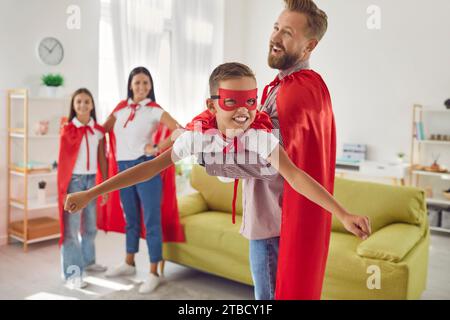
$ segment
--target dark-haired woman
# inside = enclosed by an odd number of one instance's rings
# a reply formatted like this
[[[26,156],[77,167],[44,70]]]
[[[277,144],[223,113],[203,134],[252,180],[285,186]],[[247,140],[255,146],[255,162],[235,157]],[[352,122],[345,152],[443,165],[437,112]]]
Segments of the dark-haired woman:
[[[153,159],[159,151],[169,147],[171,143],[169,138],[158,144],[154,143],[153,136],[161,124],[173,131],[178,127],[178,123],[156,103],[154,84],[150,71],[143,67],[133,69],[129,76],[127,89],[128,95],[127,99],[119,103],[104,125],[105,131],[112,132],[114,153],[117,164],[118,170],[122,171]],[[126,251],[126,257],[125,262],[107,272],[106,276],[112,277],[127,276],[136,274],[135,255],[139,250],[139,240],[142,233],[141,224],[145,226],[145,236],[150,262],[150,273],[139,289],[139,293],[149,293],[156,289],[161,280],[158,270],[158,264],[163,263],[162,252],[163,231],[161,225],[161,203],[163,188],[161,176],[159,175],[150,180],[120,191],[120,201],[125,215]],[[143,217],[143,224],[140,218]]]

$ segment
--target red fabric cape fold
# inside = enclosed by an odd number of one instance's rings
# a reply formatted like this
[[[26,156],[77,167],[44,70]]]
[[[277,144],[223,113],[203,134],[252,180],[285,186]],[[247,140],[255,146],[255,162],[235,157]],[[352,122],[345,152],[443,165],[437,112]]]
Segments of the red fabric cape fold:
[[[286,152],[295,165],[310,175],[332,194],[334,190],[334,185],[336,154],[336,141],[335,124],[330,95],[326,85],[319,74],[311,70],[302,70],[286,77],[281,82],[276,101],[279,119],[281,134]],[[276,299],[291,300],[317,300],[321,298],[322,287],[328,254],[331,226],[331,214],[298,193],[285,181],[284,187],[276,291]]]

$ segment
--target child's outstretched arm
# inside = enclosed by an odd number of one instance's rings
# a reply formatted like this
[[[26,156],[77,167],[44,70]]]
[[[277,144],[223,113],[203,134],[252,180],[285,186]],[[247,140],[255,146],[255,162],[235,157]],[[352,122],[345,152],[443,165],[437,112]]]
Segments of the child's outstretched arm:
[[[116,190],[125,188],[145,181],[150,179],[174,163],[171,156],[172,149],[169,149],[153,160],[148,161],[122,172],[98,185],[88,190],[80,192],[69,194],[66,199],[64,209],[69,212],[76,212],[86,207],[88,203],[99,196]]]
[[[296,191],[333,214],[341,221],[346,229],[360,238],[365,239],[371,234],[370,223],[368,218],[351,214],[339,204],[331,194],[316,181],[304,171],[295,166],[295,165],[290,159],[284,149],[279,145],[272,153],[268,160],[279,172]]]

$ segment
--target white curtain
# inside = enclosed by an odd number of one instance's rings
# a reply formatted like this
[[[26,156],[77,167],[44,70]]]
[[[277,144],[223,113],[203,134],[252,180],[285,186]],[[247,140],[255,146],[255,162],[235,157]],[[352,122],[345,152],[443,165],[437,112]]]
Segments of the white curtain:
[[[173,34],[173,64],[175,72],[173,79],[173,86],[174,94],[172,104],[174,114],[183,125],[194,116],[206,108],[205,99],[209,96],[208,83],[209,76],[214,67],[223,60],[223,1],[217,0],[175,0],[174,5]]]
[[[125,98],[128,74],[135,66],[146,66],[153,76],[157,102],[183,125],[204,107],[204,101],[208,94],[208,77],[213,68],[222,60],[223,26],[223,0],[101,0],[99,76],[99,98],[100,104],[97,112],[101,120],[105,119],[118,101]]]
[[[116,58],[118,78],[121,82],[127,81],[128,75],[131,70],[138,66],[146,66],[151,72],[156,73],[157,63],[159,56],[161,41],[164,30],[164,3],[168,1],[160,0],[115,0],[111,2],[112,30],[114,37],[114,46],[117,56]]]

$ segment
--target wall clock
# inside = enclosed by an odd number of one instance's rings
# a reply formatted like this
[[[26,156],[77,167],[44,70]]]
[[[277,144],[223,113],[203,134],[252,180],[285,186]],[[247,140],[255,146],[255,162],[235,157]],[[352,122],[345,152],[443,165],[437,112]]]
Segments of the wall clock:
[[[64,50],[62,45],[60,41],[53,37],[46,37],[39,42],[38,49],[38,56],[42,62],[48,65],[56,65],[60,64],[63,59],[64,55]]]

